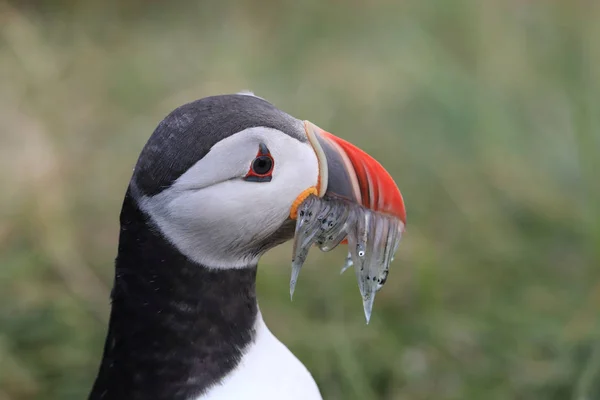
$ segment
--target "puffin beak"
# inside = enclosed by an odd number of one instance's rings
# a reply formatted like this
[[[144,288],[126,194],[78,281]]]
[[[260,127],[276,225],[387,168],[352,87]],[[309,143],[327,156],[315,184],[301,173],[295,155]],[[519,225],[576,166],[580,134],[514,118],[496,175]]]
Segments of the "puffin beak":
[[[359,204],[370,210],[391,215],[401,219],[403,231],[406,223],[406,214],[404,202],[401,193],[393,179],[383,166],[368,154],[352,144],[325,131],[309,121],[305,121],[304,124],[307,136],[316,153],[319,164],[319,179],[317,190],[319,197],[339,198]]]

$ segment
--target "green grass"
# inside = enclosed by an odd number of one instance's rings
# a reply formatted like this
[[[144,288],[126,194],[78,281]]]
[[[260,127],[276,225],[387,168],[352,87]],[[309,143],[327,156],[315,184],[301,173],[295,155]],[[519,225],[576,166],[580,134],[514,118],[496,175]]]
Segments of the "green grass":
[[[288,295],[290,245],[275,249],[263,259],[259,274],[259,302],[268,325],[312,371],[326,399],[497,399],[584,400],[600,398],[600,178],[600,2],[427,0],[352,2],[185,2],[134,1],[120,2],[30,1],[0,2],[0,226],[0,400],[67,400],[84,398],[92,383],[102,349],[117,240],[119,207],[139,151],[158,122],[177,105],[208,95],[251,89],[298,118],[306,119],[357,144],[380,160],[396,179],[405,197],[409,225],[385,288],[377,297],[371,324],[366,327],[353,274],[338,275],[345,253],[341,249],[327,255],[313,250],[302,274],[292,303]]]

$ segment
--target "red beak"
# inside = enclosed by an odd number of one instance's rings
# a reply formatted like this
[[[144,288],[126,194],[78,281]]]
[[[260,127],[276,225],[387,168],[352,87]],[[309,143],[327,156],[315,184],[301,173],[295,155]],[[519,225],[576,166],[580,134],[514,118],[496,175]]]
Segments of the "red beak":
[[[319,163],[319,196],[342,198],[362,205],[368,209],[392,215],[400,219],[405,226],[406,222],[406,214],[404,202],[401,193],[393,179],[380,163],[356,146],[327,132],[308,121],[305,121],[305,127],[308,138],[316,152]]]

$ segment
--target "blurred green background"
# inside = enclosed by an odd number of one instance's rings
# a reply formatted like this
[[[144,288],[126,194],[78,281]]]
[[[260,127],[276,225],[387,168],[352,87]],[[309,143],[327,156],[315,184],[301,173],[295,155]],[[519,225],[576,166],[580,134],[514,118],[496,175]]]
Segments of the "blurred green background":
[[[338,275],[345,256],[343,248],[328,254],[312,251],[291,303],[288,294],[291,247],[288,243],[266,255],[259,270],[259,299],[264,318],[273,331],[310,368],[326,399],[600,399],[600,179],[600,19],[600,2],[551,0],[255,1],[13,1],[0,0],[0,359],[0,400],[65,400],[85,398],[97,371],[106,329],[121,202],[139,151],[159,121],[176,106],[205,96],[250,89],[296,117],[308,120],[357,144],[380,160],[398,181],[408,209],[408,227],[385,288],[378,294],[370,326],[366,326],[354,274]]]

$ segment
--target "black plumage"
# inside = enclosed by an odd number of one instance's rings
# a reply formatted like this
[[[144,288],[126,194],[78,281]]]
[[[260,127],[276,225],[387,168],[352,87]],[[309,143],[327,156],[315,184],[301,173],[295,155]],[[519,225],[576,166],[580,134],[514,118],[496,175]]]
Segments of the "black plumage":
[[[256,266],[238,269],[214,270],[190,261],[161,236],[128,192],[122,208],[120,237],[112,299],[112,309],[102,364],[89,399],[134,400],[184,400],[200,394],[235,368],[241,357],[243,349],[250,344],[254,336],[253,326],[257,315],[255,287]]]

